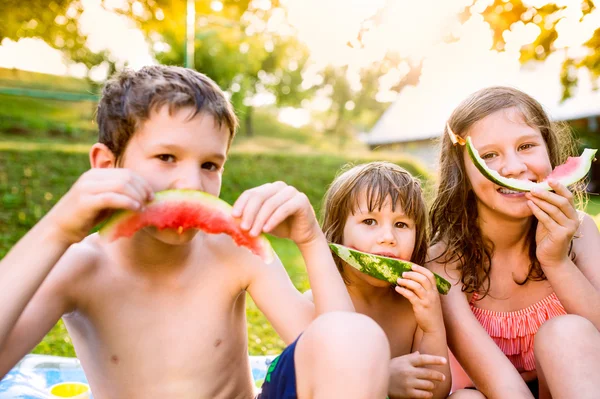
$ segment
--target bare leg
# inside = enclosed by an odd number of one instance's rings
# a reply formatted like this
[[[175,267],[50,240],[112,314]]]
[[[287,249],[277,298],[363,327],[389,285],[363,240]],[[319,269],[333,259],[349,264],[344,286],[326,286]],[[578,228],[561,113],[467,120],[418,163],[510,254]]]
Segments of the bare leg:
[[[534,348],[538,371],[538,376],[542,376],[540,387],[542,394],[546,384],[553,399],[569,399],[574,398],[581,399],[598,398],[598,381],[600,381],[600,333],[591,322],[584,318],[576,315],[566,315],[553,318],[542,325],[536,335]]]
[[[390,353],[389,344],[383,330],[371,319],[366,316],[355,313],[343,312],[333,312],[318,317],[301,336],[296,347],[295,362],[298,398],[303,399],[329,399],[333,398],[382,399],[386,397],[389,384],[389,371]]]
[[[472,389],[461,389],[452,393],[449,397],[449,399],[486,399],[486,397],[480,392],[476,390]]]

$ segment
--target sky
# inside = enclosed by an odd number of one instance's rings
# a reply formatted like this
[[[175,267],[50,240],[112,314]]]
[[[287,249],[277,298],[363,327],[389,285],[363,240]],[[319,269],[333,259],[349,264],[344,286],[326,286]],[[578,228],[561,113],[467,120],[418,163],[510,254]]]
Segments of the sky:
[[[423,112],[447,112],[448,104],[455,104],[476,88],[494,84],[509,84],[527,91],[543,103],[555,104],[560,96],[560,85],[558,72],[564,52],[556,54],[543,64],[521,66],[518,61],[518,50],[522,44],[532,41],[538,33],[536,27],[520,25],[512,34],[505,35],[507,43],[506,51],[502,53],[491,51],[491,32],[480,16],[474,16],[462,26],[455,15],[472,0],[286,0],[289,21],[297,30],[299,39],[307,44],[311,52],[313,73],[326,64],[349,65],[351,70],[356,70],[379,58],[389,49],[416,61],[424,59],[420,84],[417,88],[408,87],[397,101],[413,107],[420,106]],[[93,51],[108,48],[118,60],[125,61],[134,69],[154,62],[141,33],[126,19],[103,10],[99,6],[99,0],[82,0],[85,10],[80,20],[81,30],[89,36],[88,44]],[[59,53],[38,40],[24,39],[16,43],[6,39],[0,44],[0,67],[16,68],[55,74],[83,75],[86,70],[77,66],[66,67]],[[579,46],[600,24],[600,11],[596,11],[579,24],[579,13],[566,16],[558,25],[559,38],[556,45],[576,55]],[[364,19],[372,15],[385,4],[387,4],[376,29],[372,29],[364,38],[364,49],[353,49],[345,44],[356,37],[357,28]],[[289,123],[301,124],[310,118],[308,112],[288,109],[283,114]],[[590,91],[590,81],[583,72],[579,96],[584,99]],[[405,66],[386,77],[388,85],[407,71]],[[328,109],[327,99],[320,98],[312,104],[313,109]],[[460,41],[453,43],[442,43],[441,39],[451,33],[460,36]],[[478,0],[474,7],[482,9],[491,1]],[[394,100],[395,94],[382,92],[381,99]],[[579,4],[580,0],[558,0],[559,4]],[[93,75],[102,78],[107,72],[100,67]],[[586,105],[573,100],[571,107],[578,108]],[[544,0],[529,0],[530,4],[543,4]],[[212,4],[218,8],[218,0],[212,0]]]

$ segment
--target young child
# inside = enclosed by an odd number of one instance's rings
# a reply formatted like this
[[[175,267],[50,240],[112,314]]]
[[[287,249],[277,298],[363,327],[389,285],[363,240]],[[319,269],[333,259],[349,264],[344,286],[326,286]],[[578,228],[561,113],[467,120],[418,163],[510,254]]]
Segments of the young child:
[[[575,210],[574,195],[566,187],[554,181],[548,182],[553,191],[515,192],[499,186],[486,179],[474,165],[463,146],[453,146],[446,130],[442,142],[437,194],[431,210],[433,245],[430,250],[431,268],[455,284],[442,301],[450,348],[472,381],[460,377],[460,369],[452,369],[456,388],[473,385],[488,398],[587,398],[598,397],[596,382],[600,380],[600,269],[597,263],[600,252],[600,235],[592,218]],[[505,177],[540,182],[558,165],[565,161],[574,145],[569,131],[561,131],[551,122],[539,103],[525,93],[509,87],[490,87],[474,93],[460,104],[451,115],[446,129],[464,138],[469,136],[487,166]],[[476,391],[458,391],[456,395],[483,397]]]
[[[183,232],[145,228],[130,238],[108,243],[96,234],[87,233],[113,209],[141,210],[157,191],[168,189],[193,189],[219,195],[224,164],[238,122],[223,92],[208,77],[189,69],[152,65],[137,72],[125,71],[107,83],[98,109],[99,141],[90,151],[91,170],[83,174],[52,210],[19,241],[0,263],[0,377],[37,344],[62,315],[96,398],[250,398],[254,396],[247,349],[245,298],[248,292],[288,346],[272,369],[261,398],[383,398],[387,390],[388,369],[380,363],[389,361],[389,345],[382,330],[371,320],[355,313],[307,197],[282,182],[267,184],[244,192],[235,203],[233,213],[253,236],[265,231],[294,240],[303,255],[315,297],[314,305],[295,289],[278,259],[267,265],[244,248],[237,247],[227,235],[211,235],[192,229]]]
[[[346,264],[339,257],[335,260],[357,312],[367,315],[378,323],[384,330],[389,341],[391,352],[389,394],[390,398],[447,398],[451,383],[444,323],[438,294],[433,274],[421,265],[425,260],[428,242],[427,236],[428,216],[419,181],[402,168],[390,162],[372,162],[352,167],[344,171],[333,181],[324,198],[322,228],[328,241],[348,246],[365,252],[407,260],[416,264],[411,272],[405,273],[396,286],[369,276]]]

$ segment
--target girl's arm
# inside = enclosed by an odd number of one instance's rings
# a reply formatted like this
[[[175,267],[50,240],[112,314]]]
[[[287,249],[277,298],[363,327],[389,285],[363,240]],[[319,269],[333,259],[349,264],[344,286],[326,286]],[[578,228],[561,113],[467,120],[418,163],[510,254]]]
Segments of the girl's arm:
[[[442,310],[447,334],[448,346],[475,385],[488,399],[503,398],[522,398],[533,399],[531,393],[517,370],[497,346],[472,313],[465,294],[462,290],[457,271],[452,266],[432,261],[427,265],[430,269],[445,278],[453,284],[449,293],[441,298]],[[431,252],[437,252],[434,247]],[[430,259],[437,259],[435,255]]]
[[[597,266],[597,262],[600,255],[600,235],[594,222],[589,216],[580,214],[576,210],[571,192],[563,185],[550,181],[550,185],[554,191],[533,191],[527,194],[528,204],[538,222],[536,234],[536,255],[545,274],[558,297],[568,313],[577,314],[590,320],[596,327],[600,329],[600,270]],[[574,261],[570,258],[569,250],[572,241],[575,255]]]
[[[556,266],[548,267],[543,267],[544,272],[560,301],[568,313],[579,315],[588,319],[600,330],[600,268],[597,263],[600,258],[600,234],[597,227],[592,218],[585,214],[573,241],[573,250],[576,255],[574,262],[569,259]]]

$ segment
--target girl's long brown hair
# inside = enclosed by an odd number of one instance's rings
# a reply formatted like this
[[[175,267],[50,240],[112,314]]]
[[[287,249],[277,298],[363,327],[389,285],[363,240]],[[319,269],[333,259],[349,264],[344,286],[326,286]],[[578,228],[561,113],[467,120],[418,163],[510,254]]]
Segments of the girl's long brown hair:
[[[420,182],[407,171],[398,165],[388,162],[379,161],[354,166],[348,165],[341,170],[328,189],[325,195],[322,208],[322,228],[328,241],[334,243],[343,244],[343,232],[348,215],[357,210],[361,193],[365,193],[369,212],[380,209],[388,198],[391,202],[393,212],[399,204],[407,216],[414,220],[416,228],[415,246],[410,261],[421,265],[425,262],[428,244],[428,225],[427,208],[424,200]],[[343,263],[338,257],[334,257],[337,266],[343,277]]]
[[[547,146],[550,162],[553,168],[562,163],[576,151],[575,142],[567,125],[552,123],[540,104],[530,96],[516,89],[508,87],[489,87],[476,92],[463,101],[452,113],[442,135],[437,186],[436,193],[430,212],[432,231],[432,244],[442,243],[444,250],[436,260],[446,263],[455,262],[461,276],[462,290],[468,292],[484,292],[484,297],[489,291],[489,277],[491,269],[491,261],[494,249],[493,244],[483,236],[478,223],[478,213],[476,199],[467,177],[463,160],[464,146],[454,146],[449,137],[448,127],[458,136],[465,137],[473,124],[491,114],[502,109],[517,108],[528,125],[539,130]],[[523,284],[528,280],[544,280],[545,276],[536,257],[536,244],[535,239],[537,220],[534,216],[527,235],[530,263],[528,275]],[[583,197],[582,184],[575,187],[574,194],[580,203]]]

